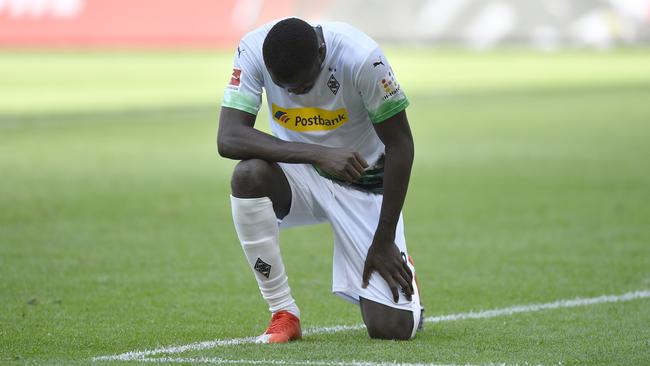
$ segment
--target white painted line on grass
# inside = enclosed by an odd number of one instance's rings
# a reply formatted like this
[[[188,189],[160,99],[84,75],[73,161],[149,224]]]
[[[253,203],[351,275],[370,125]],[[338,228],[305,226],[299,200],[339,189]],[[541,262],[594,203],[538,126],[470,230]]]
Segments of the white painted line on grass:
[[[101,356],[93,358],[93,361],[108,361],[113,360],[120,361],[141,360],[145,357],[163,354],[176,354],[188,351],[195,351],[223,346],[255,343],[256,337],[248,337],[246,338],[238,338],[222,340],[218,340],[198,342],[185,345],[167,347],[150,350],[140,351],[134,351],[112,356]]]
[[[577,298],[539,304],[517,305],[505,308],[438,316],[429,317],[425,318],[425,322],[434,323],[474,319],[483,319],[504,316],[509,316],[520,313],[527,313],[555,309],[594,305],[608,303],[622,302],[640,299],[650,298],[650,290],[640,290],[618,295],[606,295],[589,298]],[[141,361],[154,362],[160,358],[149,359],[145,357],[167,354],[177,354],[189,351],[195,351],[225,346],[255,343],[255,336],[254,337],[240,338],[199,342],[184,345],[158,348],[151,350],[126,352],[118,355],[99,356],[92,359],[95,361]],[[302,333],[306,335],[327,334],[345,331],[364,329],[364,324],[349,326],[345,325],[328,327],[315,327],[307,329]],[[303,364],[306,365],[339,365],[335,363]],[[344,365],[365,366],[365,363],[358,364],[344,363]],[[301,362],[320,362],[318,361],[297,361]],[[264,363],[283,362],[283,361],[264,362]],[[251,364],[257,361],[245,361]],[[232,360],[224,360],[229,362],[236,363]],[[167,359],[171,362],[176,359]],[[222,360],[216,358],[214,360]]]
[[[454,321],[472,319],[480,319],[514,315],[513,314],[535,312],[546,310],[564,308],[568,308],[609,303],[622,302],[646,298],[650,298],[650,290],[641,290],[639,291],[630,292],[620,295],[606,295],[589,298],[578,298],[567,300],[560,300],[550,303],[521,305],[517,305],[506,308],[463,313],[448,315],[429,317],[425,318],[425,322],[436,323],[450,321]]]
[[[418,363],[383,362],[361,361],[351,360],[353,361],[318,361],[298,360],[294,361],[288,360],[250,360],[240,359],[240,360],[205,357],[193,358],[176,358],[164,357],[162,358],[147,358],[137,361],[142,361],[156,363],[185,363],[208,364],[217,364],[221,365],[226,364],[261,365],[280,365],[287,366],[291,365],[302,366],[478,366],[480,365],[466,364],[459,365],[457,364]],[[516,365],[509,365],[502,363],[490,363],[488,364],[482,364],[479,366],[518,366]],[[526,366],[534,366],[527,363]]]

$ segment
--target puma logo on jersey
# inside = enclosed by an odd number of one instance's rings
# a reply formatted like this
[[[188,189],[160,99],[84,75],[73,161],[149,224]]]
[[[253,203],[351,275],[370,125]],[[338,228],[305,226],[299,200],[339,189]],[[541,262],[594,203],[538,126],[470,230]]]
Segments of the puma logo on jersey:
[[[332,130],[338,128],[349,120],[347,110],[343,108],[332,111],[318,108],[284,108],[272,103],[272,112],[273,120],[277,122],[280,126],[293,131],[303,132]]]
[[[382,62],[381,57],[379,57],[379,61],[377,62],[373,62],[373,67],[376,67],[380,65],[384,66],[386,65]]]

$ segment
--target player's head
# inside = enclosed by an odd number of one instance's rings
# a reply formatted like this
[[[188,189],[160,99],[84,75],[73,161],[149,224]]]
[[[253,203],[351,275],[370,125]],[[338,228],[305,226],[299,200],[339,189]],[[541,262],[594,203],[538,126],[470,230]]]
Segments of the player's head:
[[[321,65],[325,55],[325,44],[319,42],[315,29],[305,21],[295,18],[289,18],[276,23],[267,34],[263,44],[263,56],[265,64],[274,82],[294,94],[303,94],[308,92],[314,85],[321,69]]]

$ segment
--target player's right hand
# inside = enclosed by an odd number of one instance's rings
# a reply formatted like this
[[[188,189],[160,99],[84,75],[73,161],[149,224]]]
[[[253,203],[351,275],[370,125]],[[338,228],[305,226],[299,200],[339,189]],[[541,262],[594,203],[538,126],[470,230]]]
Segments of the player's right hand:
[[[378,272],[388,285],[392,293],[394,302],[398,304],[399,298],[399,293],[398,289],[401,288],[407,300],[411,301],[414,293],[413,282],[413,276],[411,271],[407,264],[405,256],[394,243],[375,237],[368,251],[364,266],[362,277],[362,288],[367,288],[373,272]]]
[[[364,158],[357,152],[343,148],[325,148],[322,154],[320,154],[317,164],[324,172],[338,179],[349,182],[355,182],[364,174],[364,170],[368,167],[368,164]]]

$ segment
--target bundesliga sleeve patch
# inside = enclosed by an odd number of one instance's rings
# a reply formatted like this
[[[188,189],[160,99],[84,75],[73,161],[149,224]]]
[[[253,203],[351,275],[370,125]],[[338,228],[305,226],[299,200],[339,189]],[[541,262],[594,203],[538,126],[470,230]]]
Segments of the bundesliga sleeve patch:
[[[228,86],[235,89],[239,89],[240,84],[241,82],[241,78],[242,70],[238,68],[233,68],[233,71]]]

